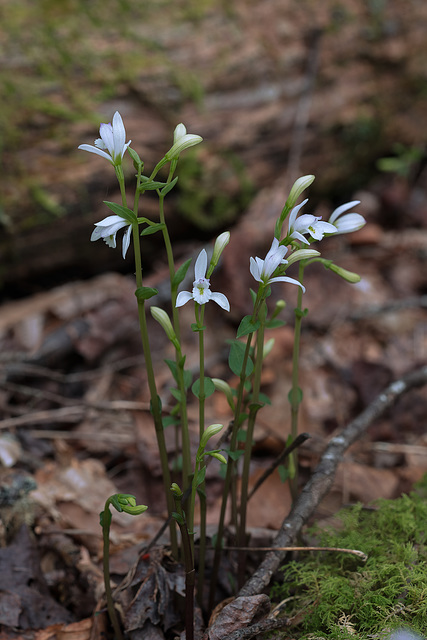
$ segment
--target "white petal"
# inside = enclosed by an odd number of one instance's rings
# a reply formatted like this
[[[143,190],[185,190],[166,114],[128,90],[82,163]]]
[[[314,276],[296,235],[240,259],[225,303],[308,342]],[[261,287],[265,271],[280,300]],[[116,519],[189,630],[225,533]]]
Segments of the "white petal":
[[[300,210],[308,201],[308,199],[306,199],[303,201],[298,205],[293,208],[290,214],[289,219],[289,231],[293,230],[295,220]]]
[[[351,201],[340,206],[333,211],[329,219],[329,222],[332,223],[343,213],[348,210],[361,203],[359,202],[361,201]]]
[[[123,258],[125,259],[127,251],[129,247],[130,243],[132,230],[132,226],[130,225],[129,225],[123,236],[122,251]]]
[[[366,221],[362,215],[355,213],[351,213],[345,215],[334,223],[337,229],[337,233],[340,234],[352,232],[356,231],[362,228],[366,223]]]
[[[117,110],[113,116],[112,127],[114,143],[114,156],[123,155],[124,150],[126,134],[122,118],[119,112]]]
[[[260,271],[260,269],[258,264],[256,260],[252,256],[250,259],[250,272],[256,281],[261,282],[261,275],[262,267]]]
[[[176,126],[174,133],[174,143],[175,143],[181,138],[186,135],[186,127],[181,123]]]
[[[128,224],[128,222],[119,216],[117,215],[110,215],[105,218],[99,222],[94,224],[96,225],[94,226],[103,227],[108,227],[115,224],[120,222],[121,220],[124,224]]]
[[[229,302],[227,298],[224,294],[216,292],[212,292],[210,298],[210,299],[214,301],[222,308],[227,311],[230,311],[230,306]]]
[[[278,281],[299,285],[302,289],[304,293],[305,291],[305,287],[298,281],[292,278],[284,276],[279,276],[281,277],[276,277],[272,278],[268,281],[269,283],[270,284],[274,282],[280,282]]]
[[[300,241],[304,243],[309,245],[310,243],[302,234],[297,231],[293,231],[290,237]]]
[[[114,139],[112,125],[108,123],[102,123],[100,126],[100,135],[110,154],[113,159],[114,153]]]
[[[187,303],[187,302],[193,298],[192,294],[190,292],[186,291],[182,291],[178,294],[175,307],[180,307]]]
[[[207,264],[207,254],[205,249],[202,249],[196,261],[195,268],[195,280],[204,279],[206,274]]]
[[[81,144],[83,145],[79,145],[78,149],[85,150],[92,153],[96,154],[102,157],[107,159],[108,161],[112,162],[112,159],[108,153],[94,146],[86,144]]]

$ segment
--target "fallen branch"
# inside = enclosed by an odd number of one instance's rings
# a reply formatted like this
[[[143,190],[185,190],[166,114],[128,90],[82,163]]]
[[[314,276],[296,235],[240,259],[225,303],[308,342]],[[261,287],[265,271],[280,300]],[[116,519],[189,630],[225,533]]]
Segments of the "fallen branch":
[[[371,424],[375,420],[394,404],[399,397],[410,390],[422,386],[427,383],[427,366],[424,366],[389,385],[363,412],[336,436],[332,438],[312,476],[305,486],[292,509],[282,524],[273,544],[276,550],[269,553],[262,562],[240,591],[238,596],[249,596],[261,593],[268,585],[273,575],[282,563],[286,553],[277,548],[291,546],[292,542],[332,486],[336,470],[345,452],[356,440],[360,438]],[[240,638],[249,636],[235,636]]]

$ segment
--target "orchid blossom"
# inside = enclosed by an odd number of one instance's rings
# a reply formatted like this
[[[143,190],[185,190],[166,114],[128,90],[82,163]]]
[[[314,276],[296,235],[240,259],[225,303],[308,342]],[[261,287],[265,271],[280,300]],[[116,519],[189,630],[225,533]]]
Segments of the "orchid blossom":
[[[255,280],[266,285],[276,282],[286,282],[298,285],[305,291],[305,288],[295,279],[285,276],[280,276],[272,277],[277,268],[282,264],[287,264],[287,260],[283,259],[287,251],[287,247],[279,244],[278,238],[274,238],[271,247],[264,260],[257,257],[255,258],[250,257],[250,271]]]
[[[309,214],[304,214],[298,217],[297,216],[301,208],[307,203],[308,199],[305,199],[304,201],[292,209],[289,218],[289,225],[288,236],[309,245],[310,241],[305,238],[303,234],[309,234],[314,240],[321,240],[325,234],[329,234],[336,233],[337,230],[335,226],[329,222],[323,222],[320,217]]]
[[[339,234],[350,233],[361,229],[366,223],[365,217],[357,213],[349,213],[343,216],[342,214],[360,203],[360,201],[351,201],[340,206],[334,210],[329,219],[329,223],[333,224],[336,228],[336,233]]]
[[[174,133],[174,142],[172,147],[167,153],[165,157],[169,160],[177,159],[182,151],[203,141],[203,139],[201,136],[193,134],[187,134],[185,126],[181,123],[176,126]]]
[[[98,155],[106,159],[116,166],[121,165],[123,156],[131,141],[125,143],[126,134],[122,118],[117,110],[113,117],[112,123],[102,123],[100,126],[100,138],[95,140],[94,145],[82,144],[78,148]]]
[[[123,237],[122,254],[124,259],[129,248],[132,229],[131,224],[123,218],[117,215],[112,215],[95,224],[95,228],[91,236],[91,241],[95,241],[102,238],[109,247],[116,248],[116,235],[119,230],[125,227],[127,227]]]
[[[195,264],[195,279],[193,283],[193,288],[192,292],[186,291],[182,291],[178,294],[176,302],[176,307],[180,307],[182,306],[192,299],[201,306],[212,300],[225,310],[230,311],[230,305],[228,299],[224,294],[210,291],[210,281],[206,279],[207,263],[207,252],[203,249],[200,253]]]

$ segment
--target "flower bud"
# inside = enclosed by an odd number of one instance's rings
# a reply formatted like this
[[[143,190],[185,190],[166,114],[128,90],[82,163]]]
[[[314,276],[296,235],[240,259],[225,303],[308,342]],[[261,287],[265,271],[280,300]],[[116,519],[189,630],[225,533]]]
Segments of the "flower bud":
[[[168,338],[175,346],[179,348],[179,343],[170,319],[167,313],[162,309],[153,305],[150,310],[153,317],[163,328]]]
[[[213,424],[208,427],[204,432],[201,437],[199,449],[200,449],[204,450],[210,438],[217,434],[219,432],[223,429],[223,425],[221,424]]]
[[[291,189],[290,193],[286,202],[286,206],[290,208],[294,207],[298,199],[304,190],[310,186],[313,182],[316,176],[313,175],[307,175],[301,177],[297,179]]]
[[[169,160],[177,159],[182,151],[190,147],[200,143],[203,139],[200,135],[186,134],[186,127],[181,123],[175,128],[174,137],[174,143],[170,150],[166,154],[166,159]]]
[[[227,460],[226,459],[222,454],[217,451],[210,451],[212,452],[208,452],[207,456],[208,455],[215,458],[224,464],[227,464]]]
[[[223,251],[229,242],[230,238],[230,232],[227,231],[219,235],[215,242],[212,256],[207,274],[208,279],[213,270],[217,265],[219,261],[221,255]]]
[[[183,493],[178,484],[174,482],[174,483],[171,484],[171,488],[170,488],[175,497],[179,497],[178,498],[182,497]]]
[[[293,252],[288,258],[287,263],[288,261],[288,266],[300,260],[318,257],[321,253],[313,249],[301,249]]]
[[[360,282],[361,278],[358,274],[349,271],[332,263],[327,267],[331,270],[345,280],[350,283],[355,283]]]
[[[223,380],[216,378],[212,378],[212,382],[213,382],[216,390],[221,391],[225,394],[227,401],[231,409],[234,411],[235,407],[234,401],[231,388],[229,384]]]

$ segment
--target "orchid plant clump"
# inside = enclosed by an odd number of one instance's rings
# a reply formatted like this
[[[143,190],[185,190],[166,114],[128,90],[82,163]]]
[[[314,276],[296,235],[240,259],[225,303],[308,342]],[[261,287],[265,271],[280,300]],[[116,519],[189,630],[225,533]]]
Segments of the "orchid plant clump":
[[[312,245],[330,235],[356,231],[366,223],[359,213],[349,212],[360,202],[352,201],[335,209],[327,222],[311,214],[298,214],[307,201],[296,204],[302,193],[315,180],[313,175],[300,177],[295,183],[276,223],[270,249],[264,259],[251,257],[249,267],[256,286],[252,294],[253,312],[243,318],[230,347],[229,366],[240,382],[234,390],[226,381],[206,376],[204,340],[206,303],[213,301],[224,311],[230,311],[230,302],[223,293],[212,291],[210,279],[230,239],[229,232],[222,233],[216,240],[210,260],[206,250],[202,248],[196,260],[192,290],[178,290],[191,264],[191,258],[176,268],[164,208],[165,197],[176,185],[178,178],[175,174],[181,152],[202,142],[200,135],[188,134],[182,123],[175,128],[172,146],[149,174],[145,176],[143,162],[127,140],[121,115],[116,111],[111,124],[100,124],[100,137],[93,145],[83,144],[78,148],[102,157],[112,163],[120,186],[121,203],[104,202],[111,213],[95,225],[91,241],[103,239],[109,247],[116,248],[118,232],[122,232],[122,254],[124,259],[132,241],[134,247],[137,301],[141,336],[151,402],[151,409],[162,468],[164,487],[169,515],[169,527],[172,551],[176,558],[180,558],[177,531],[178,526],[186,575],[186,640],[193,639],[193,593],[195,588],[194,567],[194,516],[197,496],[200,507],[197,595],[199,605],[204,606],[204,563],[206,552],[206,494],[205,479],[207,464],[215,458],[225,469],[222,505],[214,543],[215,553],[209,602],[213,605],[223,543],[227,502],[230,497],[238,547],[245,547],[249,471],[253,435],[257,414],[267,400],[261,391],[261,376],[263,361],[273,344],[264,340],[265,329],[283,325],[279,315],[285,304],[280,300],[271,311],[266,304],[272,288],[284,283],[298,287],[298,301],[295,313],[295,333],[292,386],[289,392],[292,421],[291,433],[286,439],[288,446],[297,436],[298,410],[302,397],[298,384],[298,366],[301,323],[306,312],[302,306],[304,269],[314,262],[320,262],[351,283],[360,278],[324,258]],[[175,403],[169,415],[164,416],[158,392],[147,325],[147,301],[157,294],[157,290],[143,285],[141,262],[141,239],[154,233],[162,234],[169,269],[171,313],[154,305],[150,309],[151,315],[162,327],[175,352],[175,358],[166,361],[174,381],[171,396]],[[120,633],[112,599],[108,576],[108,533],[111,517],[109,506],[135,514],[145,511],[145,505],[137,505],[134,496],[119,494],[108,499],[101,518],[104,532],[104,573],[108,606],[116,634]],[[186,357],[182,349],[179,308],[188,303],[194,303],[195,322],[190,327],[198,336],[199,365],[197,380],[185,366]],[[205,425],[205,400],[216,391],[224,393],[230,409],[230,424],[217,448],[206,450],[209,439],[223,431],[223,424]],[[190,388],[198,403],[199,441],[196,458],[192,461],[187,406]],[[147,191],[156,191],[159,201],[159,219],[154,221],[140,215],[140,198]],[[133,206],[128,205],[122,164],[127,152],[137,172]],[[178,442],[174,465],[170,468],[163,430],[170,425],[175,427]],[[296,460],[294,452],[288,459],[286,472],[296,497]],[[242,583],[245,576],[245,555],[240,551],[238,582]],[[297,279],[286,275],[287,269],[296,262],[300,264]],[[176,475],[178,459],[182,460],[179,480]],[[235,478],[240,474],[240,490]]]

